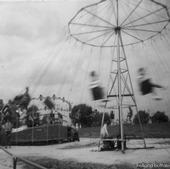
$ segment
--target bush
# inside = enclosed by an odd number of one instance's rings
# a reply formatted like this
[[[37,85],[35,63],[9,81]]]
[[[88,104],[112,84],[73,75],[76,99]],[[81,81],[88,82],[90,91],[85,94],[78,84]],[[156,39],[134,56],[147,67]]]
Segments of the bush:
[[[92,110],[93,109],[89,106],[85,104],[80,104],[75,106],[74,106],[69,116],[70,116],[71,119],[73,124],[75,125],[77,123],[82,125],[82,127],[90,127],[92,125],[93,119],[92,112],[93,114]]]
[[[147,124],[149,121],[149,117],[150,119],[149,113],[148,113],[145,111],[141,110],[139,112],[138,111],[139,115],[137,114],[134,116],[133,123],[135,124],[139,124],[139,118],[138,117],[140,116],[141,123],[143,124]]]
[[[168,116],[164,114],[166,113],[158,111],[151,117],[152,123],[157,123],[168,122],[169,120]]]
[[[103,114],[99,112],[96,110],[94,111],[93,112],[93,120],[92,125],[93,127],[97,127],[101,126],[101,123]]]
[[[101,126],[103,115],[103,113],[99,112],[96,114],[95,115],[93,119],[93,123],[92,125],[93,127],[97,127]],[[106,113],[104,113],[104,121],[103,122],[108,124],[109,126],[111,123],[111,121],[110,114]]]
[[[101,126],[102,119],[103,115],[104,114],[98,111],[97,110],[97,109],[93,111],[92,108],[93,107],[88,106],[85,104],[80,104],[75,106],[74,106],[71,113],[70,112],[69,116],[71,119],[73,124],[75,125],[76,123],[81,124],[82,127],[97,127]],[[107,113],[105,113],[104,120],[105,123],[106,121],[109,125],[111,122],[110,115]]]

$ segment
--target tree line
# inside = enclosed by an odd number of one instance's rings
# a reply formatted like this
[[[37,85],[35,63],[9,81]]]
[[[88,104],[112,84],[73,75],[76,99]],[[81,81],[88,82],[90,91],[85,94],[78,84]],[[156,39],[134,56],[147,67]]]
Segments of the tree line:
[[[71,113],[69,115],[74,125],[78,124],[82,126],[83,127],[97,127],[101,125],[101,124],[103,113],[100,112],[96,109],[93,110],[92,107],[85,104],[78,104],[80,105],[75,105],[72,109]],[[154,123],[159,123],[168,122],[169,120],[168,116],[165,113],[165,112],[158,111],[151,116],[150,115],[147,111],[143,110],[139,110],[138,114],[133,115],[133,114],[131,107],[127,115],[127,119],[129,119],[130,120],[132,124],[139,124],[139,117],[140,115],[140,120],[142,124],[148,124],[149,122]],[[114,119],[115,118],[114,113],[112,110],[110,113],[105,113],[104,120],[105,121],[106,121],[109,123],[111,123]],[[130,119],[132,118],[132,115],[134,119]]]

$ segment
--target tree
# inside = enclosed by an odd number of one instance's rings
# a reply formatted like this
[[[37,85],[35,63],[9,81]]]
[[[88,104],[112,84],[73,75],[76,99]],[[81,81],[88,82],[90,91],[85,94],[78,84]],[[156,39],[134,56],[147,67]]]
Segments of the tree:
[[[153,123],[157,123],[168,122],[169,120],[168,116],[164,114],[166,113],[158,111],[151,117],[151,119]]]
[[[1,121],[3,124],[8,120],[6,119],[10,120],[14,128],[18,127],[19,122],[17,121],[19,121],[19,117],[17,113],[16,114],[17,107],[13,102],[9,101],[8,104],[5,105],[2,110],[1,115]]]
[[[30,127],[34,126],[39,125],[40,121],[40,119],[38,111],[38,107],[35,105],[33,105],[29,107],[27,111],[26,122],[27,126]]]
[[[101,126],[102,121],[103,113],[97,111],[93,111],[93,120],[92,125],[93,127],[97,127]],[[104,115],[104,123],[107,123],[109,125],[111,122],[110,114],[106,113]]]
[[[33,114],[37,112],[38,111],[38,107],[35,105],[33,105],[29,107],[27,111],[27,114]]]
[[[81,104],[74,106],[71,113],[69,115],[71,119],[73,124],[75,125],[77,123],[81,124],[83,128],[84,127],[93,127],[91,126],[96,127],[101,126],[102,119],[103,113],[99,112],[97,109],[93,110],[92,111],[92,107],[88,106],[85,104]],[[106,121],[109,125],[111,122],[110,114],[106,113],[105,112],[104,121],[105,123]]]
[[[92,125],[93,119],[93,114],[92,107],[89,106],[85,104],[80,104],[75,106],[74,106],[70,114],[70,118],[71,118],[73,124],[75,125],[77,123],[81,124],[84,127],[90,127]]]
[[[19,126],[19,116],[16,112],[17,110],[17,106],[16,105],[11,103],[10,105],[11,119],[11,123],[12,123],[14,128],[20,127]]]
[[[1,111],[4,105],[3,99],[0,99],[0,111]]]
[[[0,123],[1,123],[2,119],[2,110],[4,106],[4,103],[2,99],[0,99]],[[1,124],[0,124],[0,125],[1,125]]]
[[[133,122],[135,124],[139,124],[139,116],[142,124],[147,124],[149,121],[149,113],[145,112],[147,111],[141,110],[138,112],[140,114],[136,114],[134,117]]]
[[[24,94],[19,95],[15,96],[12,102],[13,102],[13,104],[17,105],[22,109],[27,109],[28,106],[31,100],[31,98],[29,94],[29,89],[30,88],[26,87],[26,90]]]
[[[97,127],[101,125],[102,117],[102,113],[100,113],[96,108],[93,112],[93,120],[92,125],[93,127]]]
[[[44,103],[50,110],[55,108],[55,106],[50,97],[49,96],[45,98]]]
[[[110,125],[111,121],[110,114],[106,113],[104,115],[104,123],[107,123],[107,125]]]

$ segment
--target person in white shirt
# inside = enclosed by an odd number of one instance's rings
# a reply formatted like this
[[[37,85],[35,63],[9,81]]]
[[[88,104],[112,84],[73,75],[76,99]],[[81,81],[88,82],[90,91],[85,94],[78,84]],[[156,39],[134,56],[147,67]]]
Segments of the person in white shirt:
[[[107,127],[108,125],[106,121],[101,129],[101,133],[100,134],[101,138],[105,138],[109,137],[109,135]]]

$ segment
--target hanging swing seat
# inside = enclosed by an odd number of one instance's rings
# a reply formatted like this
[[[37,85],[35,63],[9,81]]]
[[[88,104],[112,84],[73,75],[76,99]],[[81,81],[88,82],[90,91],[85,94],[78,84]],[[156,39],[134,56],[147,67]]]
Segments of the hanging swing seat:
[[[150,79],[147,79],[145,80],[141,82],[140,81],[139,87],[140,85],[140,90],[142,94],[142,95],[146,95],[153,92],[153,87]]]
[[[91,88],[91,92],[93,97],[93,100],[99,100],[104,99],[104,95],[103,88],[100,86],[96,86]]]

